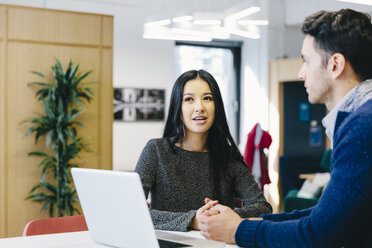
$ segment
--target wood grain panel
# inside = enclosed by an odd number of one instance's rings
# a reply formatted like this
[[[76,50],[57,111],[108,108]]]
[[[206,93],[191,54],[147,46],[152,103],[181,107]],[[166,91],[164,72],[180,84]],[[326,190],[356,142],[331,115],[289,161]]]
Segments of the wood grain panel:
[[[104,16],[102,21],[103,22],[102,29],[102,45],[105,46],[112,47],[113,45],[113,17],[108,16]]]
[[[7,180],[6,175],[6,149],[5,145],[7,137],[6,131],[6,127],[5,123],[7,110],[6,109],[6,88],[5,84],[6,80],[5,68],[6,50],[6,22],[7,18],[6,13],[6,7],[0,5],[0,237],[5,237],[6,233],[6,225],[7,221],[6,210],[6,190],[7,186],[6,184]]]
[[[28,152],[37,150],[46,151],[44,139],[39,140],[38,144],[34,145],[34,137],[23,137],[29,125],[20,125],[21,121],[27,117],[31,117],[43,112],[43,106],[34,96],[37,90],[34,86],[28,86],[29,82],[43,79],[29,72],[33,70],[41,72],[52,78],[51,68],[57,57],[65,67],[71,59],[75,64],[79,63],[81,72],[93,70],[92,74],[85,81],[102,81],[102,83],[90,86],[96,94],[92,103],[83,105],[83,114],[77,119],[85,124],[85,128],[78,128],[79,134],[87,138],[94,153],[86,153],[81,155],[77,162],[83,167],[112,169],[112,50],[108,44],[112,44],[112,26],[112,17],[99,15],[23,7],[0,5],[0,31],[4,34],[0,40],[0,174],[0,237],[9,237],[21,235],[25,224],[32,219],[47,217],[46,213],[40,214],[41,205],[25,199],[29,191],[38,181],[40,177],[40,170],[36,168],[41,159],[26,156]],[[111,37],[101,37],[103,33]],[[104,40],[107,45],[102,46]],[[9,12],[4,12],[9,7]]]
[[[5,56],[4,54],[5,50],[3,41],[0,41],[0,138],[0,196],[0,237],[5,237],[6,215],[6,193],[5,195],[6,189],[6,155],[5,157],[6,152],[5,147],[6,137],[6,128],[5,124],[6,116],[6,107],[5,103],[6,97],[5,78],[4,67],[4,62]]]
[[[4,39],[5,35],[5,30],[6,20],[5,22],[6,14],[6,7],[0,5],[0,41],[2,41]]]
[[[101,68],[101,75],[100,82],[101,86],[100,91],[100,95],[101,99],[100,104],[100,119],[99,128],[101,131],[101,136],[105,138],[105,142],[100,143],[101,158],[101,169],[112,169],[111,164],[112,166],[112,139],[113,135],[112,131],[113,119],[113,96],[112,73],[112,59],[113,55],[111,49],[102,49]]]
[[[7,144],[9,157],[8,160],[8,193],[9,197],[7,202],[9,219],[17,219],[22,220],[16,225],[9,225],[8,230],[10,235],[20,235],[19,232],[27,221],[35,218],[40,217],[39,210],[40,205],[23,200],[29,189],[38,182],[40,171],[35,168],[40,159],[27,157],[27,153],[35,149],[37,150],[44,146],[43,141],[39,142],[36,147],[33,143],[33,137],[23,137],[27,129],[27,125],[18,125],[22,120],[31,116],[35,116],[35,113],[43,113],[42,105],[33,97],[37,89],[26,85],[31,80],[39,80],[38,76],[33,76],[29,72],[33,70],[39,71],[51,77],[50,66],[54,64],[53,55],[60,59],[62,64],[66,65],[71,58],[74,63],[79,62],[81,71],[86,71],[92,68],[93,72],[87,80],[98,81],[98,75],[94,72],[99,70],[99,50],[92,48],[81,48],[61,47],[50,45],[29,44],[17,43],[9,43],[8,48],[9,53],[8,66],[8,80],[9,84],[8,95],[17,97],[8,98],[7,104],[9,111],[13,115],[6,120],[9,127],[9,137],[14,137],[8,140]],[[85,124],[85,128],[77,129],[82,136],[87,137],[93,151],[98,151],[99,145],[108,144],[96,135],[99,128],[100,107],[97,104],[98,100],[94,100],[88,105],[84,105],[83,110],[83,115],[78,119]],[[101,167],[97,158],[100,154],[85,153],[81,155],[80,163],[82,167],[99,168]],[[93,90],[97,93],[98,85],[92,85]],[[27,207],[28,205],[31,212],[21,211]],[[21,182],[17,178],[24,178]],[[21,209],[13,206],[22,206]],[[98,93],[96,97],[101,97]],[[113,168],[109,165],[105,167]]]
[[[100,38],[101,17],[97,15],[86,15],[79,13],[55,11],[51,10],[27,8],[9,7],[9,39],[23,40],[38,41],[51,42],[92,45],[100,45]]]

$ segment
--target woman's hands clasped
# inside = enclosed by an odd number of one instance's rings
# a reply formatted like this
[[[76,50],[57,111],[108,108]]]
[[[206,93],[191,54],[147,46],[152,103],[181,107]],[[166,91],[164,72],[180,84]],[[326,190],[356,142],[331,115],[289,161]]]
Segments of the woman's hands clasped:
[[[214,213],[214,212],[209,210],[213,209],[212,208],[218,204],[218,200],[212,200],[208,198],[205,198],[204,203],[205,201],[205,205],[198,209],[195,215],[190,224],[190,227],[194,229],[199,231],[201,230],[200,226],[200,222],[202,215],[204,215],[208,210],[208,215],[210,215]],[[218,212],[217,212],[214,214],[218,214]]]

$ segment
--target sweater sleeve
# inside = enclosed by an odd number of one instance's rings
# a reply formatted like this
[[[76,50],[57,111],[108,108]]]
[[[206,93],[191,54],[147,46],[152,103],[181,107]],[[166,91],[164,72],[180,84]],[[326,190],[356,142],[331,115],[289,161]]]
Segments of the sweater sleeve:
[[[151,141],[148,141],[141,154],[135,168],[135,172],[137,172],[140,176],[145,195],[146,198],[148,198],[151,189],[155,183],[157,166],[157,162],[156,147],[154,143],[150,140]]]
[[[266,200],[262,192],[258,186],[251,174],[249,168],[242,162],[236,162],[235,167],[235,195],[243,204],[242,208],[233,209],[237,214],[243,218],[253,217],[257,217],[263,214],[268,214],[272,212],[271,206]]]
[[[235,236],[236,242],[239,246],[249,247],[328,247],[355,246],[358,241],[355,236],[363,232],[367,235],[370,218],[365,215],[370,212],[372,180],[371,176],[372,164],[372,133],[371,126],[372,120],[371,115],[358,115],[347,121],[340,126],[340,130],[335,134],[334,141],[335,146],[333,153],[333,169],[331,173],[331,179],[327,187],[323,193],[317,205],[313,207],[309,214],[295,220],[279,221],[262,220],[258,222],[246,220],[242,221],[238,228]]]
[[[298,219],[302,217],[308,216],[311,213],[312,209],[313,208],[308,208],[310,209],[300,210],[296,210],[290,213],[285,213],[285,212],[277,214],[264,214],[259,217],[263,218],[265,220],[277,221],[292,220]]]
[[[141,154],[137,163],[135,170],[140,176],[146,198],[148,199],[149,193],[154,186],[156,182],[156,174],[158,170],[158,160],[157,149],[155,144],[151,139],[146,145]],[[150,209],[150,213],[155,229],[161,230],[180,231],[185,232],[189,230],[189,224],[195,215],[197,210],[191,210],[187,212],[178,212],[162,211],[154,209]]]
[[[185,232],[190,230],[189,225],[191,221],[195,215],[197,210],[191,210],[185,213],[183,212],[175,212],[163,211],[152,209],[150,209],[150,213],[154,224],[155,229],[160,230],[176,231]]]

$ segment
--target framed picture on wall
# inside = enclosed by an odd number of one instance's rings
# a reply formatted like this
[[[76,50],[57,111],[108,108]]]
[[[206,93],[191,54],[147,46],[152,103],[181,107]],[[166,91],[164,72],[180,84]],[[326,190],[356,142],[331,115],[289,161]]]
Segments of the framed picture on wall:
[[[114,120],[117,121],[133,122],[138,121],[164,121],[165,97],[165,90],[161,89],[150,89],[128,88],[114,88]]]

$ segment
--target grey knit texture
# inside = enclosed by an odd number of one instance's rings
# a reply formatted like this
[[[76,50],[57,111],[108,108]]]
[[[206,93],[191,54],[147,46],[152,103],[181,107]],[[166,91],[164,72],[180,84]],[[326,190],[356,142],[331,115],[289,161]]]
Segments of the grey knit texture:
[[[213,169],[209,164],[209,152],[196,152],[184,150],[172,144],[165,138],[159,139],[153,139],[148,142],[143,150],[136,167],[135,170],[140,175],[146,197],[151,193],[151,200],[150,211],[155,229],[177,231],[189,231],[189,225],[197,210],[204,205],[204,199],[207,197],[215,200],[213,178]],[[233,210],[243,218],[254,217],[273,212],[271,206],[265,199],[262,192],[253,178],[247,166],[241,161],[230,161],[228,167],[226,174],[221,177],[220,186],[220,197],[219,202],[234,209],[234,194],[243,204],[243,208]]]

